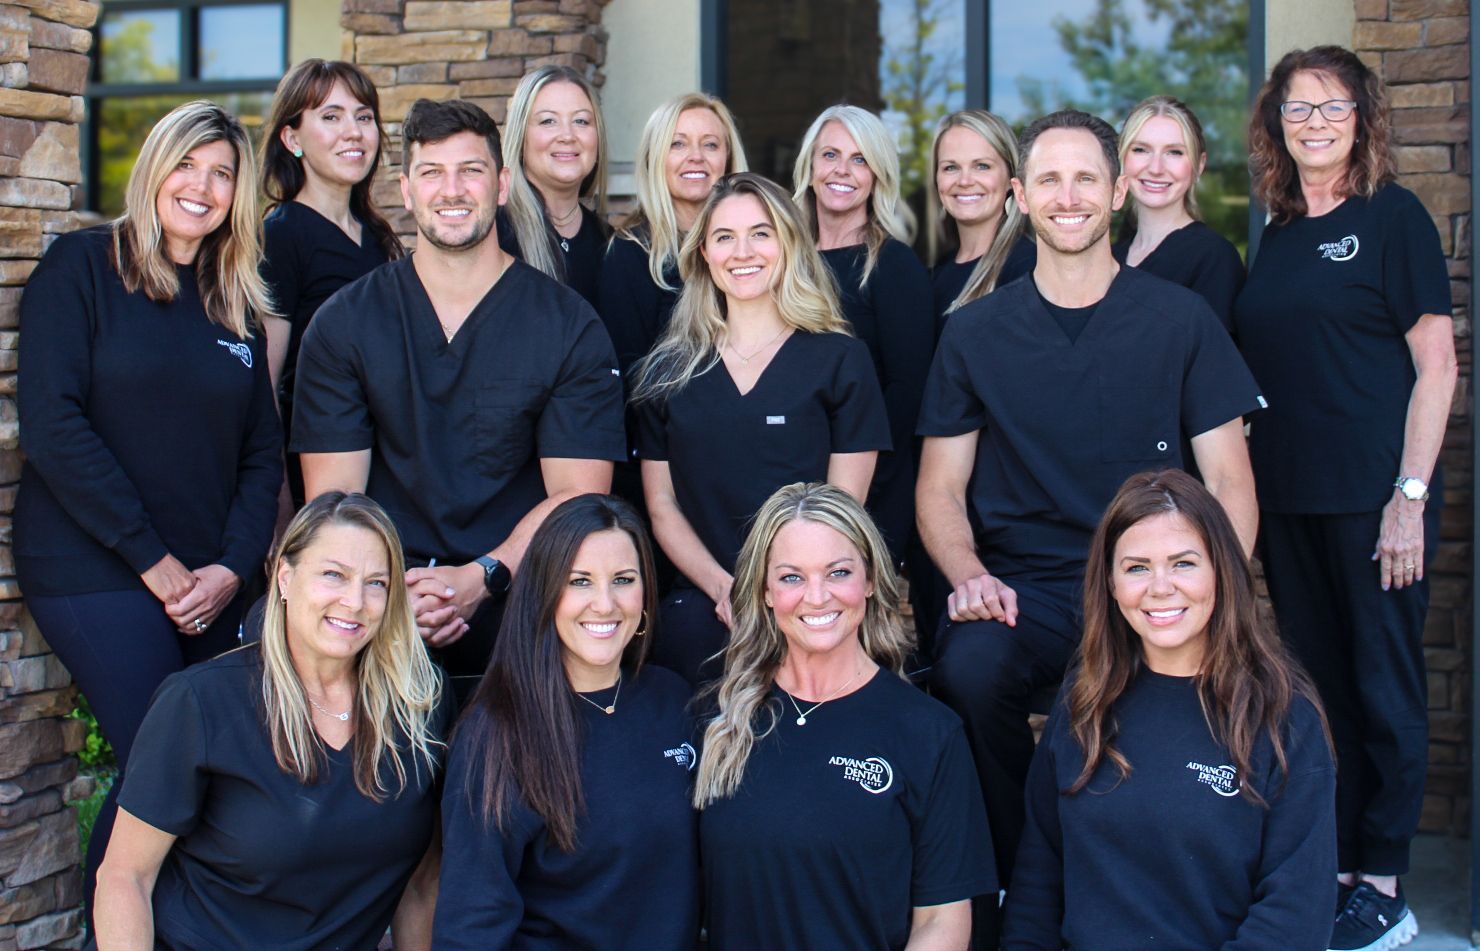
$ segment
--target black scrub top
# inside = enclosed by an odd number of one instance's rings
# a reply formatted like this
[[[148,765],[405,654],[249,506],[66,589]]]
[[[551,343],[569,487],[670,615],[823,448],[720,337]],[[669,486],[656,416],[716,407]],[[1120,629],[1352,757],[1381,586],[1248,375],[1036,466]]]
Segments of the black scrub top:
[[[1200,296],[1141,271],[1122,267],[1076,342],[1070,340],[1044,306],[1033,281],[1017,281],[956,311],[947,323],[928,382],[918,434],[947,437],[980,431],[967,502],[980,558],[994,575],[1044,580],[1075,579],[1082,574],[1092,536],[1106,505],[1129,475],[1151,469],[1182,466],[1181,439],[1198,435],[1264,406],[1256,384],[1229,337]]]
[[[487,712],[473,708],[450,754],[443,806],[443,854],[433,942],[434,951],[483,951],[506,948],[549,951],[578,948],[644,951],[694,951],[699,929],[700,897],[697,815],[692,806],[692,778],[696,763],[687,683],[670,671],[650,666],[624,678],[620,689],[585,695],[592,703],[578,702],[584,734],[579,773],[586,810],[577,822],[577,850],[565,853],[549,839],[544,820],[521,801],[513,807],[506,832],[484,824],[480,810],[485,773],[480,753],[467,740],[487,728]],[[615,703],[611,716],[596,708]]]
[[[650,273],[648,253],[635,241],[618,235],[610,241],[600,275],[597,309],[612,339],[622,373],[627,376],[633,364],[647,354],[668,324],[682,285],[675,263],[664,269],[664,277],[672,290],[663,288],[654,282]]]
[[[843,315],[868,348],[884,398],[892,445],[898,449],[879,456],[867,503],[897,560],[901,558],[914,522],[914,429],[933,352],[933,314],[929,308],[931,290],[928,272],[908,246],[890,238],[881,247],[877,262],[865,285],[862,279],[867,256],[867,245],[854,245],[821,252],[838,285]]]
[[[692,378],[684,388],[666,397],[638,404],[640,459],[668,462],[678,506],[715,561],[732,572],[750,518],[779,487],[798,481],[826,481],[830,455],[890,449],[888,420],[867,347],[856,338],[842,334],[795,332],[785,339],[752,389],[742,396],[722,360]]]
[[[699,819],[710,947],[715,951],[846,949],[902,949],[908,940],[912,908],[961,901],[998,891],[992,848],[978,781],[960,719],[940,703],[882,668],[861,689],[816,708],[799,727],[791,701],[777,686],[759,717],[762,730],[777,713],[775,728],[755,742],[736,794],[706,806]]]
[[[956,262],[951,254],[937,262],[931,273],[931,279],[935,318],[935,332],[937,341],[948,317],[947,310],[963,290],[972,272],[980,261],[979,257],[966,262]],[[1035,239],[1024,235],[1012,248],[999,275],[996,287],[1002,287],[1019,278],[1032,272],[1036,265],[1037,252]]]
[[[1243,261],[1234,245],[1203,222],[1195,221],[1167,235],[1136,268],[1142,270],[1194,291],[1205,299],[1224,326],[1231,329],[1233,304],[1244,283],[1246,273]],[[1111,246],[1116,260],[1124,264],[1131,243],[1128,239]]]
[[[373,450],[367,491],[394,520],[409,558],[461,564],[492,549],[546,494],[538,460],[545,458],[621,460],[625,454],[621,382],[608,338],[591,308],[573,291],[516,259],[448,342],[415,269],[413,255],[380,268],[340,292],[321,309],[304,340],[296,396],[292,449],[299,453]]]
[[[427,765],[406,760],[408,787],[376,804],[355,788],[352,744],[339,751],[325,745],[319,781],[306,786],[277,766],[261,706],[262,659],[258,645],[250,645],[169,676],[158,689],[133,746],[118,805],[148,825],[177,837],[160,869],[152,896],[157,946],[196,951],[225,948],[322,949],[374,949],[386,931],[406,883],[431,842],[437,818],[440,780]],[[446,690],[433,721],[435,738],[445,738],[453,711]],[[392,790],[399,788],[389,765],[382,767]]]
[[[576,235],[569,238],[558,236],[557,247],[563,257],[564,274],[563,283],[575,290],[594,308],[599,304],[598,289],[603,258],[606,250],[607,235],[600,218],[596,213],[581,204],[581,225]],[[519,258],[523,258],[518,239],[502,205],[496,217],[497,234],[500,245],[505,252]]]
[[[1416,376],[1405,336],[1424,314],[1449,315],[1451,302],[1447,268],[1434,222],[1417,197],[1397,184],[1388,184],[1370,199],[1354,195],[1326,215],[1266,227],[1247,284],[1234,309],[1238,343],[1273,407],[1251,425],[1250,449],[1261,508],[1276,513],[1336,514],[1377,511],[1388,501],[1399,472],[1407,408]]]

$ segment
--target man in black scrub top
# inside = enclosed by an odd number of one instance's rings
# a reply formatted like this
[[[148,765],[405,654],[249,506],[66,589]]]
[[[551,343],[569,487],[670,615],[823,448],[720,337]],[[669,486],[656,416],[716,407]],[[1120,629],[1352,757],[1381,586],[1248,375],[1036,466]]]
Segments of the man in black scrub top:
[[[952,587],[931,685],[963,718],[985,796],[1000,879],[1007,889],[1024,819],[1023,787],[1035,744],[1026,719],[1034,693],[1059,681],[1079,639],[1081,584],[1091,538],[1104,509],[1126,477],[1139,471],[1182,466],[1182,436],[1187,436],[1206,485],[1226,508],[1248,552],[1254,540],[1257,512],[1241,416],[1264,405],[1253,378],[1207,303],[1193,292],[1113,261],[1108,234],[1111,214],[1125,199],[1113,128],[1086,113],[1065,111],[1034,121],[1022,137],[1023,170],[1012,187],[1037,236],[1038,257],[1032,274],[958,310],[947,323],[927,386],[918,432],[925,438],[917,492],[918,523],[929,553]],[[978,948],[996,937],[996,909],[977,907]]]
[[[508,193],[497,128],[485,112],[469,102],[417,100],[404,120],[403,198],[420,231],[416,253],[378,269],[334,295],[318,313],[302,343],[294,408],[293,450],[302,453],[307,498],[332,489],[366,492],[386,509],[398,528],[412,570],[408,572],[419,628],[464,697],[483,672],[500,617],[502,597],[536,526],[556,504],[577,494],[609,492],[613,461],[625,457],[622,386],[610,340],[591,307],[576,293],[506,254],[492,235],[495,212]]]

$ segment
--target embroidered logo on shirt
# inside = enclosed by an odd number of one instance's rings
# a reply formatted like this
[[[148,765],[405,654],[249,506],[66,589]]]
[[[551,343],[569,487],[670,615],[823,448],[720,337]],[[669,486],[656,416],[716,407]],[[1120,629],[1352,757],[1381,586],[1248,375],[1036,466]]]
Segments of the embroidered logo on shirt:
[[[879,757],[869,757],[863,760],[844,756],[833,756],[828,761],[829,765],[842,767],[844,780],[858,783],[864,790],[872,794],[881,794],[892,786],[893,772],[891,765],[885,760]]]
[[[1216,794],[1225,797],[1233,797],[1239,794],[1241,786],[1236,767],[1229,765],[1210,766],[1190,760],[1185,768],[1197,774],[1197,782],[1211,787]]]
[[[1323,243],[1317,247],[1323,259],[1340,262],[1351,260],[1357,255],[1359,248],[1359,241],[1356,235],[1349,235],[1338,241]]]
[[[688,771],[693,771],[697,760],[696,753],[692,745],[687,742],[683,742],[677,747],[665,750],[663,754],[665,758],[684,768]]]
[[[783,415],[767,415],[765,421],[767,425],[784,425],[786,421],[786,417]]]
[[[1267,400],[1261,395],[1257,395],[1256,399],[1261,409],[1267,409],[1268,405]]]
[[[611,375],[615,376],[620,377],[620,370],[617,368],[610,368]]]
[[[244,343],[227,341],[219,338],[216,343],[226,348],[234,355],[248,368],[253,367],[253,359],[250,347]]]

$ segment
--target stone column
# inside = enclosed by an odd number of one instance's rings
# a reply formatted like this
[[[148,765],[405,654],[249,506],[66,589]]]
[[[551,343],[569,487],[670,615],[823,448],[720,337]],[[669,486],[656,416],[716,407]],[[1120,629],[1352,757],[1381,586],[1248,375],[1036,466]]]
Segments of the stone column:
[[[81,178],[79,124],[82,120],[92,34],[100,6],[87,0],[0,0],[0,949],[80,946],[82,885],[75,814],[65,803],[90,793],[92,780],[79,777],[75,754],[85,737],[82,721],[64,719],[76,700],[68,675],[23,613],[11,549],[11,517],[21,463],[15,400],[19,298],[26,279],[53,237],[77,226]]]

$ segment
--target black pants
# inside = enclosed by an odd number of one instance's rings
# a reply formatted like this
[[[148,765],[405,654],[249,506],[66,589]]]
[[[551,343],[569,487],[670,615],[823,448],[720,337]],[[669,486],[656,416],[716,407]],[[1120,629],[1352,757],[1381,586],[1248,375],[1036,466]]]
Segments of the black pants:
[[[132,743],[158,685],[170,674],[236,646],[244,595],[239,594],[206,631],[196,637],[179,634],[158,600],[146,591],[118,591],[54,597],[27,597],[26,604],[41,633],[87,699],[102,732],[117,756],[119,772],[101,807],[87,848],[84,899],[88,909],[90,932],[92,902],[97,870],[104,856],[117,810],[117,796],[124,780]]]
[[[1409,847],[1420,817],[1428,751],[1427,685],[1421,636],[1429,601],[1429,582],[1382,591],[1378,563],[1371,559],[1379,534],[1381,512],[1343,515],[1296,515],[1261,513],[1261,553],[1269,589],[1283,637],[1315,681],[1331,725],[1338,765],[1336,805],[1339,871],[1388,875],[1405,874],[1409,867]],[[1425,512],[1425,568],[1431,561],[1438,543],[1439,507],[1431,501]]]
[[[501,625],[506,597],[489,597],[480,604],[469,620],[469,630],[459,639],[446,647],[434,649],[430,652],[434,661],[443,669],[460,711],[471,698],[487,668],[491,653]]]
[[[659,609],[660,621],[652,647],[651,662],[681,674],[696,692],[705,684],[718,679],[723,672],[723,659],[717,656],[728,644],[730,631],[716,615],[714,602],[697,589],[680,582],[661,603]]]
[[[930,681],[934,695],[949,705],[963,720],[983,792],[994,847],[999,882],[1010,891],[1011,875],[1025,820],[1024,787],[1035,745],[1028,719],[1032,697],[1043,688],[1059,682],[1079,642],[1081,632],[1080,581],[1034,581],[1003,579],[1017,593],[1019,614],[1014,628],[999,622],[942,622],[938,655]]]

